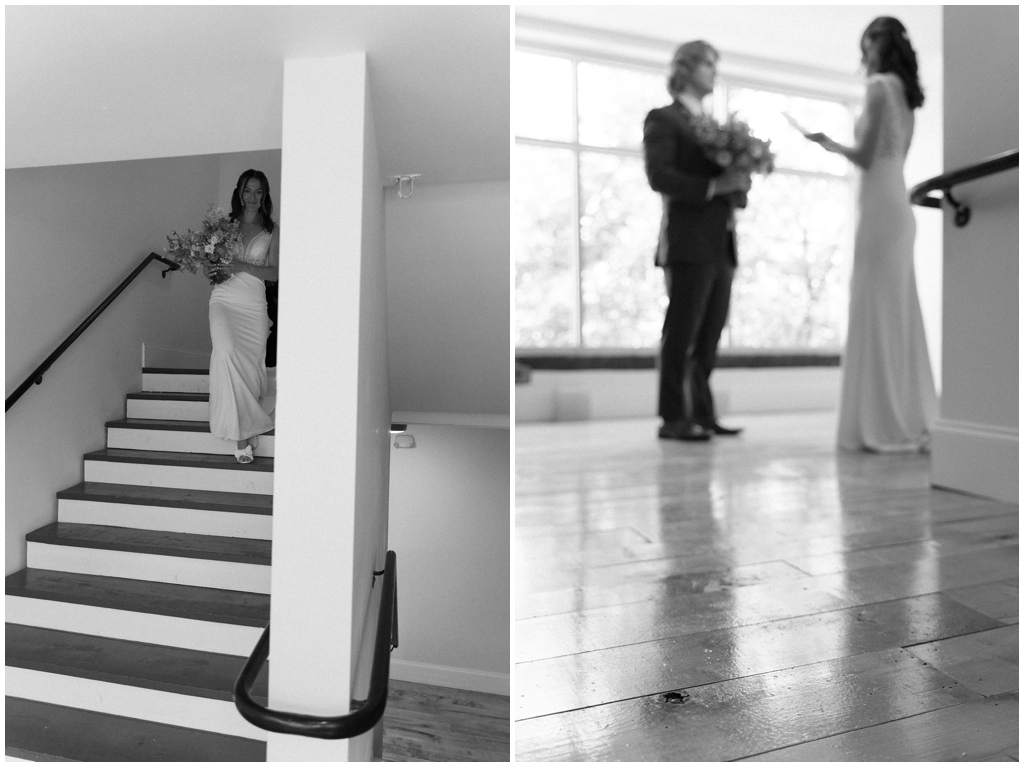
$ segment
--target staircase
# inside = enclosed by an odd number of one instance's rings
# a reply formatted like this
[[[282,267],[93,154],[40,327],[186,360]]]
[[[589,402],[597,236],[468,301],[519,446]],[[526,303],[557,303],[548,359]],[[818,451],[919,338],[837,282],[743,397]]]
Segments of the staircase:
[[[57,494],[59,520],[27,535],[27,568],[6,577],[6,752],[8,760],[59,761],[266,761],[266,733],[243,720],[234,707],[231,692],[235,679],[269,619],[274,432],[261,437],[253,464],[237,464],[230,445],[209,434],[207,370],[144,369],[142,392],[127,395],[126,419],[107,423],[107,448],[84,455],[84,481]],[[266,666],[253,692],[266,705]]]

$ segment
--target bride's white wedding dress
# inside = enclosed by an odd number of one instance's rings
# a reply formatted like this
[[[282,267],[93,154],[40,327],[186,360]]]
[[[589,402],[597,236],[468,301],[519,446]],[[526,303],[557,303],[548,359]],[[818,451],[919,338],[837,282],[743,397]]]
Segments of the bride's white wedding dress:
[[[265,356],[270,327],[263,281],[246,272],[239,272],[213,289],[209,306],[209,315],[212,346],[209,381],[210,389],[210,431],[222,439],[240,441],[273,429],[273,403],[269,393]],[[245,248],[236,251],[234,259],[258,266],[267,266],[272,235],[263,230],[251,239]]]
[[[884,452],[914,451],[927,449],[930,429],[937,415],[937,401],[916,285],[913,257],[916,225],[902,173],[913,130],[913,114],[906,102],[902,81],[893,73],[871,75],[869,82],[881,82],[885,96],[875,154],[860,180],[847,338],[844,356],[838,434],[840,448]],[[864,129],[862,116],[856,127],[858,134]]]

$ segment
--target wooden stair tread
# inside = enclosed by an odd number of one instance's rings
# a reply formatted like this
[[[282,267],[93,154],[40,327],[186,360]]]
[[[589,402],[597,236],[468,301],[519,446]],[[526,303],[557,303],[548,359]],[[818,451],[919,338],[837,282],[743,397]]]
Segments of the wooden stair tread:
[[[25,538],[29,542],[141,553],[263,565],[269,566],[271,562],[271,541],[265,540],[146,530],[130,528],[61,522],[55,522],[31,532]]]
[[[116,428],[150,430],[160,430],[183,431],[205,433],[210,433],[209,421],[196,421],[153,419],[126,418],[108,422],[104,425],[108,428]],[[260,436],[274,436],[274,431],[272,430]]]
[[[200,375],[208,375],[210,370],[206,369],[165,368],[156,367],[142,367],[143,374]]]
[[[90,501],[205,510],[268,515],[272,513],[273,496],[269,495],[219,491],[94,482],[83,482],[55,494],[58,499]]]
[[[7,623],[5,627],[5,649],[7,666],[212,699],[231,701],[233,686],[246,660],[242,657],[75,633]],[[253,697],[266,705],[268,667],[266,663],[255,683]]]
[[[5,701],[6,741],[6,755],[37,761],[80,761],[183,762],[266,761],[266,742],[256,740],[28,700],[8,696]]]
[[[161,465],[170,466],[245,471],[273,472],[274,459],[270,457],[256,456],[252,462],[247,464],[239,464],[233,455],[186,453],[163,451],[139,450],[120,448],[105,448],[84,455],[85,460]]]
[[[208,402],[209,398],[209,393],[171,392],[133,392],[127,394],[127,399],[132,400],[156,400],[158,401],[165,400],[200,402]]]
[[[263,628],[269,621],[269,595],[263,594],[122,578],[31,568],[26,568],[5,577],[5,595],[184,618],[228,624]]]

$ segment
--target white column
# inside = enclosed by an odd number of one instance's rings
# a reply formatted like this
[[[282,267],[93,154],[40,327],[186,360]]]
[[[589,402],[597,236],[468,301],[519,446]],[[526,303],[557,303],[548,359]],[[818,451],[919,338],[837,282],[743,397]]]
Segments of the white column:
[[[281,198],[289,214],[281,229],[280,299],[271,615],[270,706],[275,709],[327,716],[347,713],[351,694],[353,551],[355,531],[356,451],[366,70],[365,53],[284,62]],[[267,761],[347,761],[349,743],[270,733]]]

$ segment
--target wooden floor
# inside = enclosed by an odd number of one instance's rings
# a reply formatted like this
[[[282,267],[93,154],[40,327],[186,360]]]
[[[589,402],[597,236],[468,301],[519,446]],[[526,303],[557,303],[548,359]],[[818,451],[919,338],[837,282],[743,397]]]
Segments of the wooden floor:
[[[928,455],[839,454],[834,448],[834,414],[754,415],[731,420],[747,429],[740,437],[718,437],[710,444],[658,441],[655,420],[516,425],[516,618],[515,757],[517,761],[615,760],[948,761],[1018,761],[1018,506],[930,488]]]
[[[392,680],[389,684],[388,702],[384,716],[384,732],[383,761],[445,761],[508,762],[510,758],[510,701],[508,697]]]

